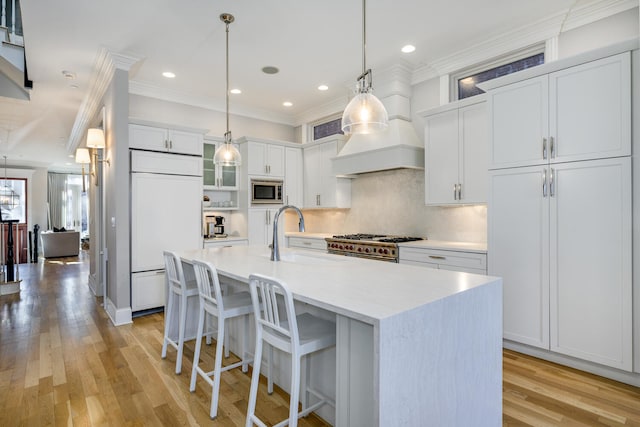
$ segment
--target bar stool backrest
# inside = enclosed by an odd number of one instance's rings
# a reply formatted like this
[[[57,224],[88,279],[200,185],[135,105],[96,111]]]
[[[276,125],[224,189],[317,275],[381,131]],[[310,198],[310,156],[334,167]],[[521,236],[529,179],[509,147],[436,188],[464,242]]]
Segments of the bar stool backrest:
[[[164,251],[165,271],[169,286],[171,288],[175,289],[175,292],[182,294],[186,292],[186,284],[184,277],[181,260],[176,253],[169,251]]]
[[[292,293],[284,283],[269,277],[253,273],[250,277],[250,289],[257,327],[262,330],[264,340],[276,347],[295,355],[300,353],[299,349],[300,345],[297,323]],[[282,311],[281,301],[285,305]],[[286,317],[282,318],[283,313]]]
[[[219,311],[220,312],[224,311],[224,305],[221,288],[216,268],[211,263],[203,261],[193,260],[194,272],[201,299],[203,300],[208,307]]]

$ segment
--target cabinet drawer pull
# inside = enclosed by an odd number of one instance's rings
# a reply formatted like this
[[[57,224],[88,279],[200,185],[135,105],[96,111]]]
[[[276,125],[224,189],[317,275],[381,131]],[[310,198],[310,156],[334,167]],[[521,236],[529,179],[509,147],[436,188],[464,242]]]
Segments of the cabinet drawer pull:
[[[313,243],[309,242],[302,242],[303,245],[305,245],[309,246]]]
[[[163,270],[159,270],[161,271],[156,271],[155,274],[157,275],[161,275],[165,274],[165,271]]]
[[[444,260],[447,258],[443,256],[429,255],[429,258],[434,259],[440,260]]]

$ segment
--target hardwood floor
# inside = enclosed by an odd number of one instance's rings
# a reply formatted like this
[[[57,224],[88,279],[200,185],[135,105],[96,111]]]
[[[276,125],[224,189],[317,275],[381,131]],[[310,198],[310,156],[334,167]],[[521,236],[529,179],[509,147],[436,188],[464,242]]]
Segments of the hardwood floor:
[[[174,375],[175,351],[170,349],[166,360],[160,358],[163,318],[161,313],[135,319],[132,325],[113,327],[100,305],[102,299],[93,297],[87,286],[88,262],[83,252],[80,257],[49,260],[21,266],[22,293],[0,297],[0,426],[34,426],[57,425],[168,426],[189,425],[243,426],[251,376],[235,370],[222,374],[219,417],[213,422],[208,418],[211,390],[200,380],[195,393],[188,392],[193,342],[186,345],[182,375]],[[503,424],[507,426],[548,426],[640,425],[640,389],[511,352],[504,351]],[[263,383],[258,404],[259,415],[271,423],[287,417],[288,395],[279,389],[270,397]],[[321,419],[311,416],[300,421],[300,426],[325,426]],[[212,347],[205,346],[205,363],[212,364]]]

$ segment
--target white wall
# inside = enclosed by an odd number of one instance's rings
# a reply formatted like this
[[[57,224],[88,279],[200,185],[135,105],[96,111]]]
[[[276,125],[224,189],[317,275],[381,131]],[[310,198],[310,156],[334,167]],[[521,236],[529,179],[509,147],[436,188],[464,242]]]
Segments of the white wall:
[[[561,33],[559,37],[558,46],[559,58],[563,58],[612,44],[621,41],[627,40],[638,36],[639,32],[640,22],[638,18],[639,14],[638,8],[634,8],[584,26]]]

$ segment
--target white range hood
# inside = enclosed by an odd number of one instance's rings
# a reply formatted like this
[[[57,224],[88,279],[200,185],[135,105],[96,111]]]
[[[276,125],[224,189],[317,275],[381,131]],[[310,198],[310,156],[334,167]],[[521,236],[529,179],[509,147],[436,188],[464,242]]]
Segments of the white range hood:
[[[411,122],[401,119],[390,119],[388,128],[383,132],[372,134],[358,134],[352,135],[341,151],[333,159],[333,172],[337,175],[350,175],[401,168],[424,169],[424,144],[419,140]]]

